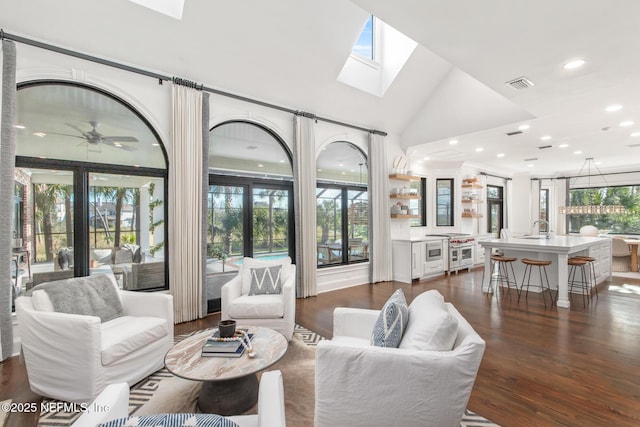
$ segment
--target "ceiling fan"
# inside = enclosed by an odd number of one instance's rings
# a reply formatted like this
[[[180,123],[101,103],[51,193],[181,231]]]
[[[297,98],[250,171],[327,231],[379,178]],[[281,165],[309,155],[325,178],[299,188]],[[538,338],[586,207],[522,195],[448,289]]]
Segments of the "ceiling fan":
[[[77,131],[81,135],[73,135],[51,132],[47,132],[52,134],[63,135],[83,139],[88,143],[93,145],[102,144],[108,145],[117,148],[128,151],[135,151],[135,148],[120,144],[123,142],[138,142],[137,138],[130,136],[106,136],[96,130],[99,125],[97,121],[92,120],[88,123],[91,125],[92,129],[86,132],[74,125],[66,122],[66,125]]]

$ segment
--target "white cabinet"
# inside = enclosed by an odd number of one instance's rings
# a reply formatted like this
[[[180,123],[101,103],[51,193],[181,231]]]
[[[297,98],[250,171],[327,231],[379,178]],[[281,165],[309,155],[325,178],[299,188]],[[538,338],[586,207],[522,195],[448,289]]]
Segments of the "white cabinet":
[[[444,249],[442,240],[426,240],[422,241],[394,240],[392,243],[392,258],[393,280],[410,283],[413,280],[444,273],[445,267]],[[429,259],[429,251],[435,245],[439,245],[441,255],[439,259]]]
[[[611,241],[609,240],[592,245],[589,249],[589,256],[595,258],[594,265],[596,277],[596,283],[601,283],[606,280],[611,276]]]

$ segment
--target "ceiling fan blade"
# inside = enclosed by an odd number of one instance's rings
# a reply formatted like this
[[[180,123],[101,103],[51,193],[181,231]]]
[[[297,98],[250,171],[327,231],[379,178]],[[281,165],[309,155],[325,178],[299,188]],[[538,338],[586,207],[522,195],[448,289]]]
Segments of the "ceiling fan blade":
[[[136,151],[136,148],[131,147],[119,144],[118,145],[113,141],[104,139],[100,142],[102,143],[109,146],[119,149],[127,151]]]
[[[107,141],[128,142],[139,142],[137,138],[130,136],[104,136],[103,139]]]
[[[85,132],[78,127],[72,124],[68,123],[65,124],[72,128],[78,132],[84,137],[86,138]]]
[[[55,135],[67,136],[81,139],[85,139],[85,137],[84,136],[67,134],[62,133],[50,132],[46,132],[46,131],[43,133]]]

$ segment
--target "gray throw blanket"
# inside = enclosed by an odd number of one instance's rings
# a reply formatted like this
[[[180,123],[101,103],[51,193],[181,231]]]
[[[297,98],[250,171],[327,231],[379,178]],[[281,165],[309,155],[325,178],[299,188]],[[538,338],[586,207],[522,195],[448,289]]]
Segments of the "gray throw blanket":
[[[42,290],[46,292],[53,306],[54,311],[71,314],[98,316],[103,323],[123,315],[123,307],[116,288],[107,274],[98,274],[91,276],[73,278],[44,283],[35,287],[30,291]]]

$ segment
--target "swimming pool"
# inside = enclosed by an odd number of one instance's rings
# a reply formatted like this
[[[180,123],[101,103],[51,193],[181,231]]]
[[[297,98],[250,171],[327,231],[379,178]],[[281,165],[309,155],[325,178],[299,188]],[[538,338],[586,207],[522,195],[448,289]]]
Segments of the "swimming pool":
[[[273,261],[277,260],[282,259],[288,256],[288,253],[272,253],[270,254],[258,255],[253,258],[256,259],[264,261]],[[235,265],[240,266],[243,264],[243,259],[245,258],[238,258],[234,260],[230,260],[230,263]]]

